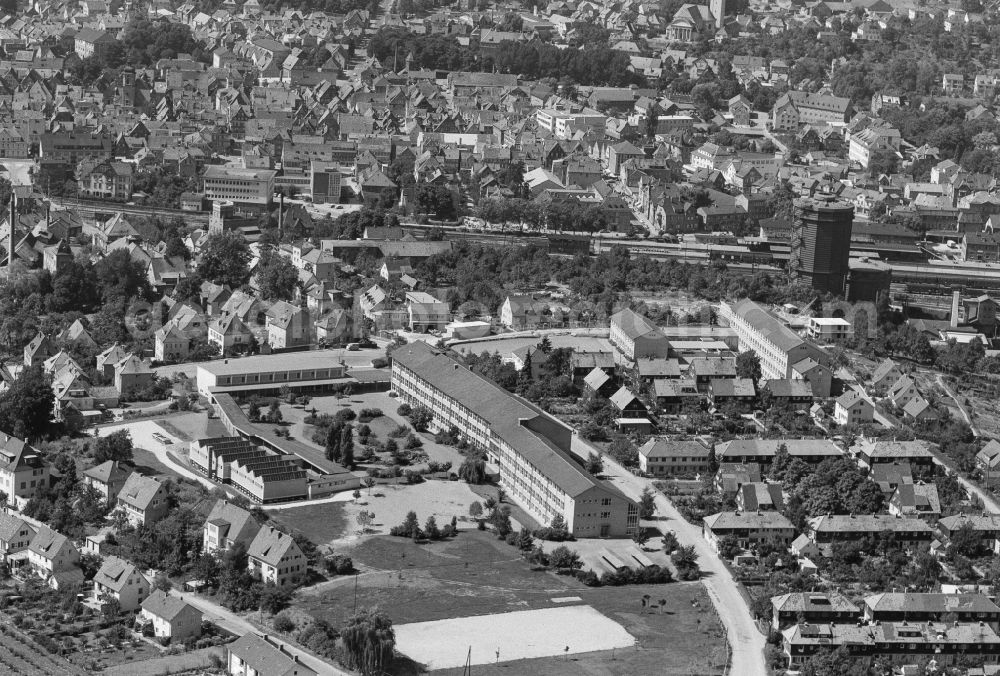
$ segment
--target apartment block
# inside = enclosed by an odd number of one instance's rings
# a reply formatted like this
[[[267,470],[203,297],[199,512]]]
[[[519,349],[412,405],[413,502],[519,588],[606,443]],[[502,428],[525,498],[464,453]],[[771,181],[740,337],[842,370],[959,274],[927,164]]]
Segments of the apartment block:
[[[741,351],[752,350],[760,357],[763,379],[780,379],[793,377],[793,365],[807,358],[811,358],[821,364],[828,361],[824,353],[816,347],[811,345],[759,305],[747,298],[733,304],[722,302],[721,313],[728,321],[737,334]]]

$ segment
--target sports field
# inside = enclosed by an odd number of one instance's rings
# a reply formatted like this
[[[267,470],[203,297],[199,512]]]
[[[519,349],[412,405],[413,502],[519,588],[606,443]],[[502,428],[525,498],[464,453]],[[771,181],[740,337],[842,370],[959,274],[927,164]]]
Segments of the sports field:
[[[619,624],[587,605],[577,605],[407,624],[396,626],[397,650],[431,670],[463,666],[468,658],[473,665],[592,652],[632,646],[637,641]]]

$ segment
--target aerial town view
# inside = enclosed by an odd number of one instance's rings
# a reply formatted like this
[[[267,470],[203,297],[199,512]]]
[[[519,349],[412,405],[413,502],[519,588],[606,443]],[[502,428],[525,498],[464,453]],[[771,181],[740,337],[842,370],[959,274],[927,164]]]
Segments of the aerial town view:
[[[0,674],[61,676],[1000,676],[1000,0],[218,0],[0,0]]]

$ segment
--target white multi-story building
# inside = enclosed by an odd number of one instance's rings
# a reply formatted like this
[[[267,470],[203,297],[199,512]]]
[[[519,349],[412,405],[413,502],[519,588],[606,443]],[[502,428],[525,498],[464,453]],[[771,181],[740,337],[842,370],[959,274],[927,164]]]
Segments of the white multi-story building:
[[[570,455],[572,430],[556,419],[467,369],[451,358],[419,340],[393,351],[392,386],[402,400],[412,406],[424,405],[433,413],[433,425],[442,428],[455,426],[468,442],[486,452],[489,461],[499,467],[500,483],[511,499],[541,523],[548,525],[557,514],[563,518],[569,531],[578,537],[630,537],[638,526],[638,507],[634,501],[588,474]]]
[[[850,322],[842,318],[830,317],[811,317],[809,321],[807,329],[809,337],[815,340],[826,342],[839,342],[847,339],[853,334],[853,328]]]
[[[213,165],[207,167],[203,177],[205,198],[212,200],[266,206],[272,201],[276,172],[272,170],[258,169],[246,169]]]
[[[792,366],[808,357],[825,364],[828,360],[821,350],[811,345],[756,303],[748,299],[744,299],[734,304],[723,302],[720,307],[721,315],[727,319],[739,338],[740,351],[753,350],[760,358],[763,380],[793,378]]]

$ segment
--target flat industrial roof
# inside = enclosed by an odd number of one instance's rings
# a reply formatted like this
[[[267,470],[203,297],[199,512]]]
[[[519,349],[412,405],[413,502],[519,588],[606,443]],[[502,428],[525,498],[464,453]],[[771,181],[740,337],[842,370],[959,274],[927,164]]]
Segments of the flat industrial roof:
[[[198,364],[198,369],[202,369],[215,375],[228,375],[249,373],[282,371],[337,367],[342,364],[331,351],[322,350],[306,351],[267,355],[259,355],[208,362]]]

